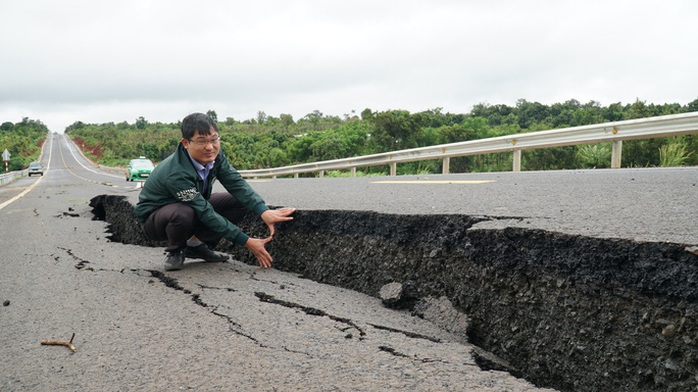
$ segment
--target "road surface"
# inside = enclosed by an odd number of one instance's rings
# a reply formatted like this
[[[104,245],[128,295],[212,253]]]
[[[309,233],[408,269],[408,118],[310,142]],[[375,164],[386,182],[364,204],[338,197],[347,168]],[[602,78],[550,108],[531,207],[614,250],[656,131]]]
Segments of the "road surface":
[[[163,272],[163,250],[111,242],[104,222],[93,220],[88,201],[98,194],[123,195],[135,200],[139,190],[122,175],[100,171],[85,161],[61,135],[51,135],[42,158],[48,169],[43,177],[24,178],[0,189],[0,233],[2,257],[0,272],[0,345],[3,359],[0,363],[0,391],[167,391],[186,390],[209,391],[431,391],[454,390],[500,391],[544,391],[503,371],[484,371],[475,363],[473,346],[429,322],[402,311],[385,309],[377,298],[313,282],[275,269],[264,270],[237,262],[217,264],[189,263],[183,271]],[[39,344],[46,340],[70,340],[74,333],[75,354],[66,347]],[[274,202],[283,203],[280,194],[269,193]],[[253,183],[262,190],[268,190],[270,183]],[[285,190],[293,189],[290,182],[280,182]]]

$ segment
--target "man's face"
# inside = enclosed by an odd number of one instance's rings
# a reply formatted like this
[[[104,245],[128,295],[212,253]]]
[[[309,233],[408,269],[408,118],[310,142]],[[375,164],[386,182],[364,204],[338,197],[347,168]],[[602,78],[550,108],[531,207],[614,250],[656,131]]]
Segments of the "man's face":
[[[183,146],[187,149],[191,157],[198,162],[203,165],[214,161],[219,153],[220,147],[219,136],[217,132],[211,127],[209,135],[201,135],[197,129],[191,139],[192,140],[182,139]]]

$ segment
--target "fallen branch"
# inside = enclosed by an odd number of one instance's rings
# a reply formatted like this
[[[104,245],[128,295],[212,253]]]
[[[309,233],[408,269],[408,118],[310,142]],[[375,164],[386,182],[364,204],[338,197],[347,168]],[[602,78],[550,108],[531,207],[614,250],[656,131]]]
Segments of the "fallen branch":
[[[76,349],[72,343],[75,336],[75,333],[73,333],[71,338],[70,341],[52,341],[48,340],[40,341],[41,345],[60,345],[68,347],[72,352],[76,352]]]

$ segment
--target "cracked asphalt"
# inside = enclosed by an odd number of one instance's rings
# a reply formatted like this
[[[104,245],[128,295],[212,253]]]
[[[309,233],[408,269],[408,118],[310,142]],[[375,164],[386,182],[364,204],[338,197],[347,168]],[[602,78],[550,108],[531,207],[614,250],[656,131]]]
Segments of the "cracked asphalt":
[[[402,312],[385,309],[377,298],[321,284],[271,269],[266,270],[240,263],[188,263],[185,270],[168,273],[155,269],[162,258],[162,251],[110,242],[104,238],[102,223],[84,217],[59,218],[40,207],[32,222],[48,215],[36,231],[37,239],[28,243],[21,234],[2,233],[23,244],[2,263],[0,298],[12,301],[1,312],[2,335],[0,341],[6,359],[0,366],[1,390],[13,391],[234,390],[284,391],[301,390],[333,391],[374,390],[444,390],[525,391],[538,389],[503,372],[481,371],[472,359],[472,347],[428,322]],[[76,354],[61,346],[40,346],[40,340],[67,340],[75,332]]]
[[[44,177],[25,178],[0,189],[0,231],[2,258],[0,265],[0,353],[0,391],[179,391],[402,391],[544,391],[505,372],[480,370],[473,358],[474,347],[428,322],[402,311],[385,309],[377,298],[314,282],[296,275],[235,262],[225,263],[187,262],[182,271],[166,272],[162,271],[163,250],[111,242],[104,222],[93,220],[88,201],[98,193],[136,195],[132,182],[128,187],[122,177],[91,169],[59,135],[49,142],[43,160],[51,166]],[[42,340],[69,340],[74,332],[75,354],[65,347],[40,345]]]

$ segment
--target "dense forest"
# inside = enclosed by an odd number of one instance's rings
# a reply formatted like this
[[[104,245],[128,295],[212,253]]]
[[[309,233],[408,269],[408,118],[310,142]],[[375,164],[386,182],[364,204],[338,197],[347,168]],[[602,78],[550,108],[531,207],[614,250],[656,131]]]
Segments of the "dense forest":
[[[528,132],[672,114],[698,111],[698,99],[686,104],[651,104],[638,100],[631,104],[615,103],[605,107],[594,101],[583,104],[575,100],[546,105],[521,99],[514,106],[478,104],[467,114],[444,113],[441,108],[414,113],[403,110],[373,111],[367,108],[359,114],[353,112],[342,116],[327,116],[317,110],[297,120],[286,114],[274,117],[260,111],[256,118],[239,121],[233,118],[218,119],[214,109],[208,112],[218,123],[221,134],[221,149],[238,169],[268,168],[478,139]],[[141,116],[133,122],[90,124],[77,121],[64,130],[94,161],[107,166],[123,166],[134,157],[145,156],[157,163],[175,150],[180,138],[179,123],[152,123]],[[698,165],[698,134],[678,137],[627,141],[623,144],[623,167]],[[522,170],[536,170],[598,168],[610,167],[611,143],[594,144],[522,151]],[[512,153],[501,153],[450,159],[450,172],[510,171],[512,166]],[[441,173],[441,162],[436,160],[398,164],[398,174]],[[362,168],[358,175],[387,174],[388,167]],[[342,173],[329,173],[326,175],[347,175]]]
[[[29,163],[38,159],[41,152],[41,148],[47,137],[49,132],[48,127],[38,120],[32,120],[25,117],[20,123],[4,122],[0,125],[0,153],[6,149],[10,154],[10,159],[8,162],[8,170],[13,171],[20,170],[27,167]]]

